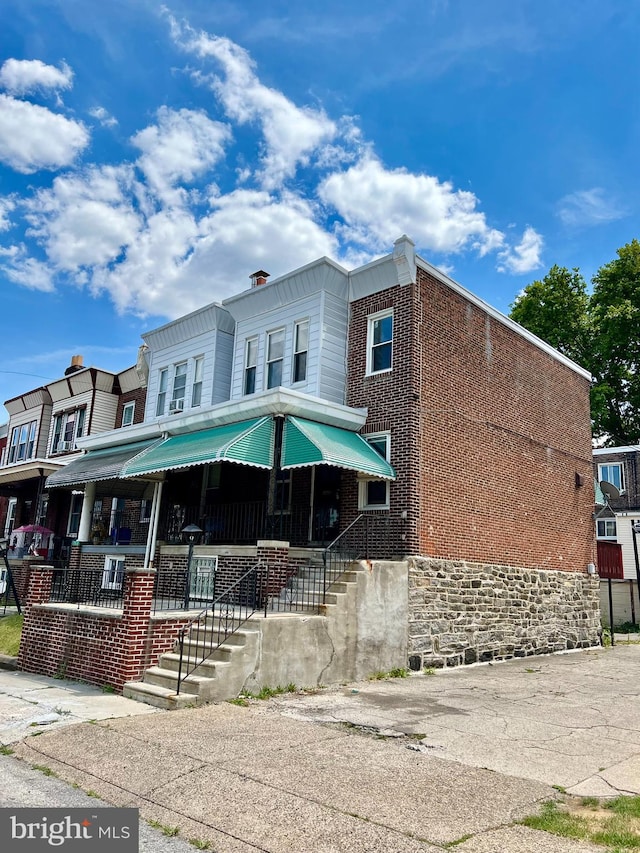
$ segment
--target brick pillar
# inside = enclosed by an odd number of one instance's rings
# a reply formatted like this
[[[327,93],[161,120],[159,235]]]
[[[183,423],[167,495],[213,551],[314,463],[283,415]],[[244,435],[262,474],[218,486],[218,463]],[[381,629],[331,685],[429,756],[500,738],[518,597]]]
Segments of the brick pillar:
[[[71,545],[70,548],[70,552],[68,566],[69,570],[77,569],[81,569],[82,545]]]
[[[288,578],[296,571],[289,566],[289,551],[290,543],[286,541],[274,540],[258,540],[257,545],[257,557],[263,567],[261,574],[261,600],[264,600],[264,595],[277,595],[286,584]],[[268,575],[268,587],[267,584],[267,573]]]
[[[32,614],[33,606],[49,602],[51,594],[53,575],[53,566],[33,564],[27,568],[28,576],[26,586],[26,593],[23,610],[24,618],[22,629],[20,647],[18,657],[18,668],[22,669],[26,666],[30,642],[36,642],[34,620]]]
[[[126,681],[140,679],[146,665],[154,585],[157,572],[152,569],[132,568],[125,571],[123,599],[122,634],[122,644],[119,663],[120,677],[120,688]]]

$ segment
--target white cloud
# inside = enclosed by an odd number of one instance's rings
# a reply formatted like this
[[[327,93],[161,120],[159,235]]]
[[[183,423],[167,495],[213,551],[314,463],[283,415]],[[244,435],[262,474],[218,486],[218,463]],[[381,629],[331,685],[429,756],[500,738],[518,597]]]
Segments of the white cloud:
[[[131,202],[131,192],[134,181],[132,167],[93,167],[82,173],[56,177],[51,190],[40,190],[29,203],[27,217],[32,226],[28,234],[37,238],[45,250],[50,263],[55,270],[81,274],[84,268],[100,267],[116,261],[126,247],[138,237],[141,221]]]
[[[605,190],[599,186],[588,190],[578,191],[564,196],[557,204],[556,214],[564,225],[572,227],[595,226],[620,219],[627,215],[627,211],[623,209],[611,198],[607,196]]]
[[[14,199],[7,197],[0,197],[0,232],[8,230],[11,226],[11,222],[9,216],[11,212],[15,209],[15,203]]]
[[[255,64],[246,51],[228,39],[196,31],[171,19],[173,39],[186,51],[215,60],[223,69],[224,77],[193,75],[198,79],[209,84],[220,100],[228,117],[241,124],[256,122],[261,126],[265,148],[260,176],[264,187],[270,190],[294,175],[297,165],[307,165],[314,153],[337,135],[337,126],[322,109],[296,106],[283,93],[263,85],[254,72]]]
[[[40,60],[20,60],[9,58],[0,68],[0,87],[14,95],[22,95],[44,89],[59,90],[70,89],[72,85],[73,73],[70,67],[64,61],[61,68],[45,64]]]
[[[347,223],[338,229],[343,238],[358,243],[368,244],[372,250],[388,248],[400,233],[408,233],[419,247],[443,253],[457,252],[469,247],[470,241],[482,253],[502,244],[503,235],[488,226],[485,215],[477,210],[478,199],[473,193],[454,189],[451,184],[425,174],[414,174],[404,169],[388,169],[369,151],[354,165],[345,171],[335,172],[322,181],[319,188],[320,197],[335,208]]]
[[[162,193],[179,182],[192,182],[225,156],[225,144],[231,140],[231,131],[226,125],[213,121],[203,112],[184,109],[177,111],[162,106],[158,111],[158,123],[139,132],[131,140],[143,153],[137,162],[154,190]]]
[[[498,271],[503,273],[524,274],[542,266],[540,255],[544,244],[542,236],[529,226],[525,230],[520,242],[514,246],[508,246],[502,251],[498,253],[499,262],[497,266]]]
[[[84,125],[66,118],[38,105],[0,94],[0,161],[17,171],[28,174],[41,169],[51,170],[70,165],[81,151],[88,145],[89,137]]]
[[[28,289],[44,292],[53,292],[55,288],[51,269],[48,264],[37,260],[27,255],[24,247],[13,246],[8,253],[10,261],[4,268],[4,272],[9,280]]]
[[[101,125],[105,127],[112,127],[118,125],[118,120],[107,111],[104,107],[99,106],[89,110],[89,115],[98,120]]]

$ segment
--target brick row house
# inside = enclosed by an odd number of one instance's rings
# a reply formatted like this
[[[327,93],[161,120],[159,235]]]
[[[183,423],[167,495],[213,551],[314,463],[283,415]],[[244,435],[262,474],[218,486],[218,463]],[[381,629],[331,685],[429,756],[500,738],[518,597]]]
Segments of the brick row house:
[[[624,580],[613,580],[614,624],[619,625],[627,621],[637,624],[640,619],[640,604],[638,598],[638,582],[640,574],[640,559],[638,555],[640,548],[640,445],[595,449],[593,455],[594,479],[596,483],[596,505],[595,520],[597,542],[617,542],[621,547]],[[603,612],[608,612],[608,585],[603,581],[601,593]]]
[[[252,275],[250,288],[142,335],[142,356],[148,375],[144,416],[117,429],[105,429],[76,439],[82,455],[47,475],[46,494],[63,493],[82,498],[71,566],[102,573],[102,587],[134,589],[127,573],[154,576],[152,599],[166,598],[168,583],[185,606],[214,600],[201,590],[212,567],[216,594],[230,586],[259,558],[276,568],[259,598],[272,603],[328,546],[367,559],[368,583],[379,584],[369,615],[356,607],[359,624],[380,657],[420,668],[518,656],[593,645],[599,641],[599,611],[595,556],[588,373],[417,256],[412,241],[403,235],[390,254],[350,272],[326,257],[271,281],[263,269]],[[136,678],[185,623],[184,611],[147,628],[146,652],[131,658],[127,676]],[[105,507],[118,509],[94,538],[97,517],[105,519]],[[27,650],[21,656],[27,669],[45,665]],[[191,526],[198,538],[185,545],[184,531]],[[121,686],[124,675],[111,672],[111,682]],[[387,635],[367,622],[374,614]],[[393,656],[384,656],[385,643],[394,645]],[[176,587],[176,571],[188,578]],[[42,639],[42,624],[32,636]]]

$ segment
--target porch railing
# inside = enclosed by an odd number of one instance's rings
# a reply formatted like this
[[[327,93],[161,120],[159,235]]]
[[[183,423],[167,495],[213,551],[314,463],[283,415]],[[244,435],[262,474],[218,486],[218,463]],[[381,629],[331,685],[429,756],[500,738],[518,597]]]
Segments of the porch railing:
[[[117,609],[121,609],[123,605],[123,577],[120,572],[118,577],[113,578],[103,569],[56,569],[53,574],[52,586],[50,598],[50,602],[73,603],[79,607],[83,605]]]
[[[179,655],[178,676],[176,693],[179,694],[183,681],[209,658],[259,607],[261,563],[257,563],[214,600],[211,605],[203,610],[182,629],[178,635]],[[268,587],[268,575],[266,581]]]

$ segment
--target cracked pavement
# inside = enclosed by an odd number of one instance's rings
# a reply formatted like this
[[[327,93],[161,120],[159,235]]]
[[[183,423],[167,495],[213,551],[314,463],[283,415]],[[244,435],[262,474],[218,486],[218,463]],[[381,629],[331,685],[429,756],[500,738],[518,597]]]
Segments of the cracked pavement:
[[[283,695],[243,707],[227,703],[173,712],[153,712],[68,725],[68,719],[55,721],[14,743],[15,755],[27,764],[50,768],[66,782],[95,793],[112,805],[137,806],[143,819],[179,828],[181,838],[208,842],[217,853],[249,853],[255,851],[306,853],[433,853],[454,846],[462,853],[584,853],[598,849],[583,842],[556,837],[518,825],[517,821],[557,794],[552,785],[579,795],[609,796],[640,791],[640,645],[622,646],[473,667]],[[80,701],[72,683],[55,681],[52,690],[70,689],[74,702]],[[0,673],[0,700],[10,676]],[[21,697],[37,704],[38,689]],[[16,672],[14,682],[35,677]],[[37,683],[40,694],[46,697],[45,683]]]

